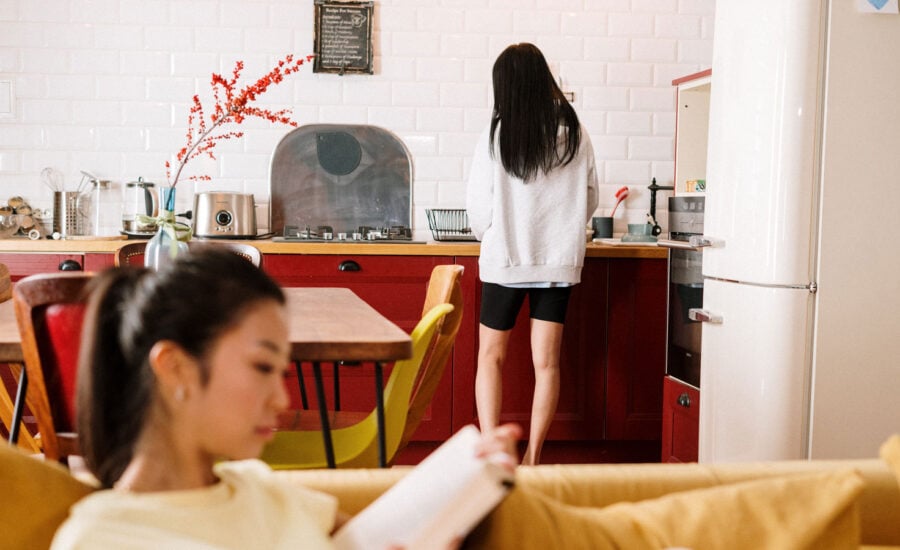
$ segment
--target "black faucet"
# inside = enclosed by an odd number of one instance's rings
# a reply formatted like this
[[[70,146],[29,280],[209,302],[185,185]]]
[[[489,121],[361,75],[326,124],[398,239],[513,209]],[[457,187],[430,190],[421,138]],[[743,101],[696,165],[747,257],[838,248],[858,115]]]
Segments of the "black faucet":
[[[654,177],[651,184],[647,188],[651,191],[650,200],[650,211],[649,215],[653,225],[652,232],[652,236],[658,236],[663,231],[656,220],[656,193],[660,190],[674,190],[674,186],[661,186],[657,185],[656,178]]]

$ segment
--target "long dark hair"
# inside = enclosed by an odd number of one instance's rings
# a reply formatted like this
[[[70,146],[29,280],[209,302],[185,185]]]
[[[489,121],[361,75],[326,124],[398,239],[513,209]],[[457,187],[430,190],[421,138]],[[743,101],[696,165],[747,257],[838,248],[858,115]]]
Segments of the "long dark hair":
[[[506,172],[527,182],[534,179],[540,171],[547,173],[556,167],[568,164],[576,156],[580,143],[580,126],[576,113],[557,85],[542,53],[537,47],[529,43],[510,45],[498,57],[493,67],[493,80],[494,102],[490,131],[490,148],[493,156],[496,133],[499,126],[499,146],[501,162]],[[566,127],[565,147],[561,152],[558,148],[558,130],[560,125]]]
[[[203,358],[221,334],[236,324],[248,307],[266,299],[285,303],[284,294],[276,283],[252,263],[234,253],[213,247],[206,247],[182,256],[160,272],[131,268],[113,268],[102,273],[91,283],[79,361],[76,408],[80,450],[90,470],[105,487],[111,487],[132,459],[134,446],[147,418],[155,391],[155,379],[149,365],[149,352],[155,343],[164,340],[174,341],[193,357]],[[208,381],[209,372],[200,372],[201,380]]]

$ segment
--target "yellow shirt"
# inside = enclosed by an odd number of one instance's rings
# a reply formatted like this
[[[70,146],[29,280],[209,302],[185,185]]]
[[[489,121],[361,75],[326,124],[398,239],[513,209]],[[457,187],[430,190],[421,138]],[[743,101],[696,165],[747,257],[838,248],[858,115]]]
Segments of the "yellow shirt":
[[[116,491],[100,491],[85,498],[72,507],[70,517],[57,532],[51,550],[112,548],[119,549],[182,549],[186,550],[237,549],[333,549],[329,534],[334,525],[338,503],[332,496],[287,483],[283,477],[279,478],[263,463],[257,460],[218,463],[214,470],[221,481],[214,486],[192,490],[149,493],[127,493]]]

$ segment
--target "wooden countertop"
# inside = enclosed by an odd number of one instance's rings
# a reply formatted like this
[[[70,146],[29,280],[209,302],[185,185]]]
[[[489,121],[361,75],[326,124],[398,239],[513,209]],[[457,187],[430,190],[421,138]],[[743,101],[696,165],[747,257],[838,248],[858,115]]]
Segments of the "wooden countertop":
[[[473,242],[427,242],[423,244],[404,244],[342,243],[338,244],[322,243],[308,243],[275,241],[267,240],[238,241],[254,245],[264,254],[315,254],[338,255],[395,255],[418,256],[479,256],[480,244]],[[0,253],[57,253],[66,254],[89,253],[112,253],[128,241],[124,239],[100,239],[82,238],[63,240],[31,240],[24,238],[0,239]],[[654,246],[613,246],[597,243],[587,243],[586,257],[629,258],[668,258],[668,249]]]

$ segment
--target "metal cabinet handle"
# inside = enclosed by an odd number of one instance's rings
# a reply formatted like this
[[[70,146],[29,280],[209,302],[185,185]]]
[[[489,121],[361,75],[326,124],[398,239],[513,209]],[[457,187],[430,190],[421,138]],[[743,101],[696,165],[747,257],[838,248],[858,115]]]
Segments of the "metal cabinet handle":
[[[689,243],[691,247],[697,248],[710,247],[717,248],[724,247],[725,241],[721,239],[710,237],[703,235],[694,235],[689,237]]]
[[[722,316],[704,309],[696,308],[690,308],[688,311],[688,318],[693,321],[705,322],[713,324],[722,324],[723,320]]]
[[[677,404],[688,409],[691,405],[691,401],[690,397],[688,393],[681,393],[677,399]]]
[[[63,261],[58,265],[58,271],[82,271],[82,266],[76,261],[71,259],[67,259]]]
[[[340,263],[338,267],[338,271],[361,271],[361,266],[356,262],[352,260],[345,260]]]

